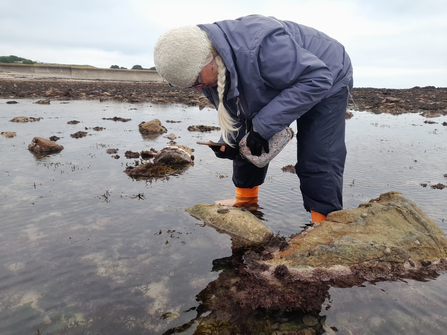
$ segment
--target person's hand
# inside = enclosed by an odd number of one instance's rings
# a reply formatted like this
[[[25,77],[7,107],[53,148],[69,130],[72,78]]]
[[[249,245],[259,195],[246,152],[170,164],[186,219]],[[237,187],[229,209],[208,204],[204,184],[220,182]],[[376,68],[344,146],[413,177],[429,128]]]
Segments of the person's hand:
[[[227,144],[223,144],[222,146],[210,146],[210,147],[214,152],[216,156],[216,157],[221,158],[233,160],[236,159],[239,154],[239,148],[236,144],[235,147],[232,147]]]
[[[269,145],[268,140],[265,140],[258,132],[254,131],[253,127],[252,127],[248,135],[246,142],[247,146],[250,150],[253,156],[260,156],[262,153],[262,149],[264,149],[265,153],[269,153]]]

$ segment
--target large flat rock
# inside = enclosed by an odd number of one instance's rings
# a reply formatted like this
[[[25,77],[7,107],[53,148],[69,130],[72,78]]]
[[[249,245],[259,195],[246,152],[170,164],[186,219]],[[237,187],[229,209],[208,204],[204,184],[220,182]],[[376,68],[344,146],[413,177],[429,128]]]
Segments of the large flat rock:
[[[234,251],[230,261],[232,266],[223,269],[218,278],[207,286],[198,296],[202,304],[201,309],[212,312],[200,324],[204,326],[211,322],[225,322],[225,315],[241,314],[247,311],[267,310],[320,312],[324,302],[330,300],[330,287],[344,288],[362,285],[366,281],[374,282],[399,280],[406,278],[421,280],[434,279],[442,272],[447,271],[447,238],[441,229],[411,201],[398,192],[389,192],[354,209],[349,209],[331,213],[325,221],[308,228],[298,234],[285,245],[275,236],[265,244],[263,250],[247,250],[242,256]],[[218,219],[217,213],[211,216]]]
[[[363,273],[369,280],[376,275],[403,273],[444,261],[447,256],[447,238],[438,225],[431,219],[414,203],[398,192],[389,192],[357,208],[338,211],[329,214],[327,220],[308,228],[289,241],[290,248],[276,254],[274,258],[264,263],[270,267],[270,271],[280,265],[285,266],[292,276],[306,280],[321,279],[322,269],[326,278],[333,278],[339,275],[349,275]]]

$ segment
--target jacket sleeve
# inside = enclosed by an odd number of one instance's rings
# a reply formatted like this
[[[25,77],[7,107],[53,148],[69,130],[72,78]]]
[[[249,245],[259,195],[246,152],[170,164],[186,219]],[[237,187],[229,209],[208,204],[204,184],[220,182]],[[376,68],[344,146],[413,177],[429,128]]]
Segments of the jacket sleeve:
[[[254,128],[267,140],[293,122],[323,99],[332,86],[333,80],[330,70],[323,61],[308,51],[299,46],[297,42],[288,34],[283,32],[267,36],[262,42],[256,54],[252,55],[259,68],[259,87],[266,86],[278,91],[277,95],[266,105],[260,111],[253,119]]]

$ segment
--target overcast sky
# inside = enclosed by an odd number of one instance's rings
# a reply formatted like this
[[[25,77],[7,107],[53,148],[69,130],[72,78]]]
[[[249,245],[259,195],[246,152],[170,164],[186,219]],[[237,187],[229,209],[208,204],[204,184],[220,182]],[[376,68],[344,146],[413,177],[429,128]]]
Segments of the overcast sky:
[[[47,63],[90,65],[97,67],[108,68],[112,65],[129,68],[136,64],[148,68],[153,66],[153,47],[161,33],[170,28],[179,26],[213,22],[225,19],[231,19],[250,14],[260,14],[298,22],[318,29],[343,43],[353,62],[355,87],[408,88],[416,86],[428,86],[447,87],[447,0],[252,0],[223,0],[219,1],[191,0],[0,0],[0,56],[13,55]]]

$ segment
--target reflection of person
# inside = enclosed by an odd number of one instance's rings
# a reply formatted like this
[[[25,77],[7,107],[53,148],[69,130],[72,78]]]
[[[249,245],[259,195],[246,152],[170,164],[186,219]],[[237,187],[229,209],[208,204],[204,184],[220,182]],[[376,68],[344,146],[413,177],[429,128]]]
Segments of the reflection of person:
[[[351,60],[341,44],[323,33],[309,27],[271,17],[254,15],[236,19],[195,26],[180,27],[167,31],[158,39],[154,52],[155,66],[160,75],[171,84],[180,87],[192,87],[203,92],[217,109],[222,135],[222,147],[216,150],[216,157],[233,159],[233,179],[237,197],[257,197],[259,187],[264,181],[269,166],[260,169],[238,155],[237,144],[244,135],[248,133],[247,145],[253,154],[259,156],[263,150],[268,151],[267,140],[297,119],[298,159],[296,166],[305,209],[312,212],[312,222],[323,221],[328,213],[342,209],[342,194],[343,174],[346,154],[345,139],[345,115],[349,91],[353,84]]]

